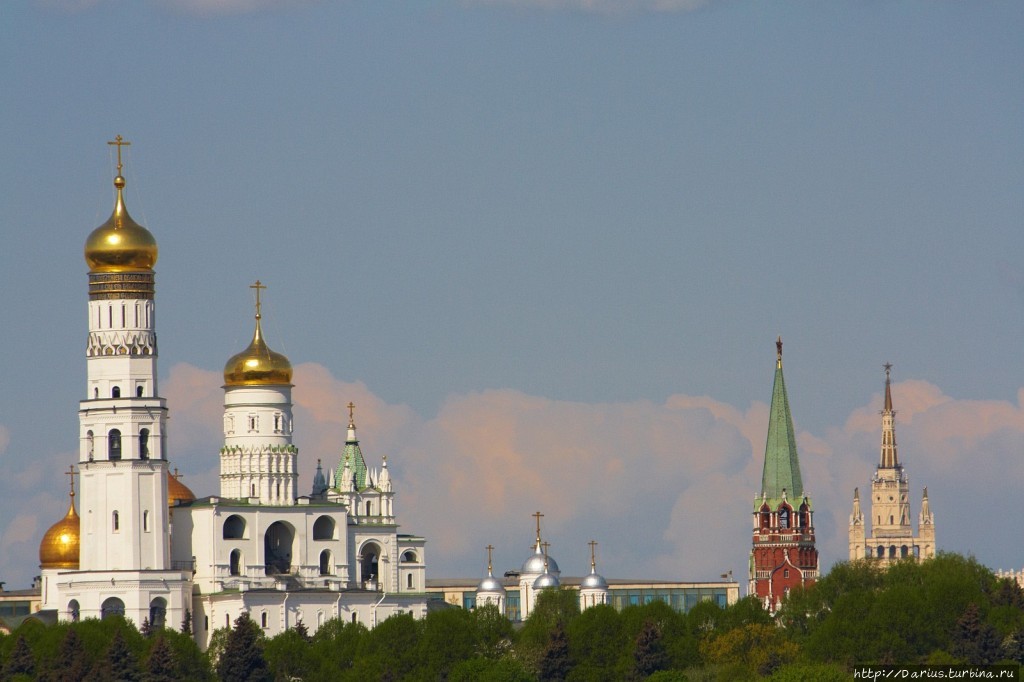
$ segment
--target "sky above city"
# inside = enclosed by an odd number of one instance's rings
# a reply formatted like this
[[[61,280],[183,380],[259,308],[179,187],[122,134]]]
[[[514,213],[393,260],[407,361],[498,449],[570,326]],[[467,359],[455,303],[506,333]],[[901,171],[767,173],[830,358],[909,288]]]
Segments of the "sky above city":
[[[879,454],[884,363],[891,362],[899,455],[909,474],[914,523],[927,485],[940,550],[970,554],[993,569],[1024,567],[1018,522],[1024,457],[1024,2],[762,2],[750,0],[295,0],[13,0],[0,7],[0,201],[3,352],[0,363],[0,580],[24,588],[38,572],[38,540],[67,510],[67,467],[78,460],[78,401],[85,397],[87,285],[83,241],[112,211],[117,156],[106,141],[124,135],[127,208],[156,238],[160,392],[169,401],[168,458],[199,497],[217,494],[224,362],[252,338],[254,280],[263,281],[264,336],[294,364],[295,438],[305,492],[318,460],[336,466],[352,400],[364,455],[372,468],[388,456],[401,530],[427,537],[428,578],[484,576],[487,544],[495,545],[495,571],[517,569],[529,554],[536,509],[564,575],[588,571],[590,539],[598,541],[598,570],[609,578],[746,579],[753,501],[759,492],[778,334],[807,493],[812,497],[823,571],[848,556],[847,529],[854,488],[868,489]]]

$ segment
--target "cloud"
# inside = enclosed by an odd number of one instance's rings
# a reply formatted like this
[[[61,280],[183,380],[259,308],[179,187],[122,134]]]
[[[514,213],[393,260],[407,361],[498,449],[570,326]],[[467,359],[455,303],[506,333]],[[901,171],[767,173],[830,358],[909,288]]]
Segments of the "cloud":
[[[464,4],[508,5],[549,10],[572,10],[605,14],[617,14],[637,12],[672,12],[696,10],[708,4],[708,0],[464,0]]]
[[[553,400],[503,388],[450,395],[435,415],[420,415],[405,405],[388,404],[363,383],[340,380],[322,365],[297,364],[294,376],[295,443],[300,447],[300,491],[309,490],[318,457],[327,469],[336,467],[344,444],[350,401],[356,404],[358,435],[369,466],[378,467],[386,454],[396,489],[396,510],[404,532],[426,536],[430,577],[482,577],[486,544],[496,545],[495,564],[499,572],[520,567],[534,538],[533,511],[544,512],[543,532],[565,575],[580,575],[589,569],[589,539],[598,540],[599,570],[607,577],[713,579],[729,569],[743,583],[749,549],[752,502],[759,488],[769,407],[761,401],[742,409],[702,396],[672,395],[663,402],[585,403]],[[992,567],[1020,567],[1021,555],[1005,535],[1024,476],[1024,388],[1015,401],[957,400],[926,381],[910,380],[893,384],[900,458],[910,474],[914,519],[919,511],[921,487],[928,486],[941,549],[973,554]],[[847,556],[847,521],[854,487],[868,488],[879,455],[881,395],[879,391],[822,434],[799,430],[800,414],[795,415],[805,489],[812,495],[823,570]],[[177,363],[162,384],[171,414],[169,425],[170,461],[186,474],[185,482],[200,496],[217,494],[222,422],[222,376],[217,372]],[[33,556],[42,532],[67,509],[59,474],[76,455],[61,451],[30,458],[12,456],[0,447],[7,470],[0,541],[0,574],[13,581],[36,574],[24,557]],[[9,437],[0,426],[0,446]]]

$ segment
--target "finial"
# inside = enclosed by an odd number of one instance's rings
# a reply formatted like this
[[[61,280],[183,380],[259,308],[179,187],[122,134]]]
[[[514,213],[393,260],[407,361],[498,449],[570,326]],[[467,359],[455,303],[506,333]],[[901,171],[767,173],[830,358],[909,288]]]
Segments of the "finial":
[[[540,519],[545,515],[538,511],[533,514],[536,520],[536,547],[539,548],[541,547],[540,520]]]
[[[77,472],[76,471],[73,465],[70,465],[68,471],[64,473],[70,477],[70,496],[72,499],[75,495],[74,486],[74,477]]]
[[[268,288],[262,284],[260,280],[257,280],[250,288],[255,290],[256,294],[256,313],[255,318],[260,321],[261,318],[261,290]]]
[[[347,406],[349,413],[349,428],[355,428],[354,419],[354,413],[355,405],[353,402],[349,402]]]
[[[544,561],[544,565],[545,573],[549,573],[548,550],[550,543],[544,541],[541,546],[543,547]]]
[[[123,170],[121,147],[124,146],[130,146],[132,142],[124,141],[121,135],[117,135],[114,141],[108,141],[107,145],[117,145],[117,154],[118,158],[117,165],[117,176],[115,179],[115,186],[118,189],[122,189],[125,185],[125,181],[122,175],[122,168]]]
[[[928,489],[926,485],[923,490],[923,499],[927,499],[928,497]]]
[[[383,463],[382,464],[383,468],[387,469],[387,455],[383,455],[382,460]]]
[[[883,366],[885,370],[887,381],[889,378],[890,372],[892,367],[893,367],[892,363],[887,362]]]
[[[859,487],[855,487],[854,494],[854,498],[855,500],[859,500]]]
[[[180,479],[179,469],[176,466],[173,473],[173,477],[177,480]]]
[[[490,543],[486,548],[488,553],[488,575],[490,576],[492,573],[492,552],[494,548]]]
[[[591,540],[588,544],[590,545],[591,551],[591,566],[592,572],[596,572],[596,560],[595,549],[598,543],[594,540]]]
[[[779,335],[777,339],[776,345],[777,349],[777,368],[782,368],[782,351],[783,343],[781,339],[781,335]]]
[[[886,377],[884,401],[884,405],[883,412],[892,412],[892,402],[890,386],[891,382],[890,374],[893,366],[892,364],[887,362],[883,366],[886,373]]]

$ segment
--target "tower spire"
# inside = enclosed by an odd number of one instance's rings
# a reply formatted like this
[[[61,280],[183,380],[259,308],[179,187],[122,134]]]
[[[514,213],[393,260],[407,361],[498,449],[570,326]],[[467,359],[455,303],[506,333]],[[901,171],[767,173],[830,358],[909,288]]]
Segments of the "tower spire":
[[[879,468],[888,469],[900,469],[895,435],[894,422],[895,411],[893,409],[891,391],[891,362],[884,365],[886,375],[884,401],[884,408],[882,412],[882,437]]]
[[[800,500],[804,495],[794,428],[786,391],[782,368],[782,341],[780,336],[776,342],[777,352],[777,363],[775,373],[762,480],[762,496],[766,498],[769,504],[774,508],[784,495],[789,499]]]

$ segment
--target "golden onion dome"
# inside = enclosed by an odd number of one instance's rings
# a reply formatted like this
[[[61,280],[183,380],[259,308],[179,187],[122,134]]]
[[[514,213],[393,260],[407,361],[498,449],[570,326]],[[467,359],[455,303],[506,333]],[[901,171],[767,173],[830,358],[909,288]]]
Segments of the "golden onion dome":
[[[125,179],[119,174],[114,181],[117,192],[116,203],[112,214],[106,222],[92,231],[86,241],[84,251],[86,261],[92,273],[111,273],[151,270],[157,261],[158,251],[156,240],[148,230],[134,221],[128,213],[124,202],[123,193]]]
[[[175,507],[178,502],[191,502],[196,499],[195,495],[186,485],[181,482],[177,476],[172,474],[168,470],[168,506],[171,508]]]
[[[65,517],[49,528],[43,537],[39,548],[40,568],[45,569],[78,569],[80,552],[80,519],[74,507],[74,494],[72,493],[68,512]]]
[[[270,349],[263,338],[261,327],[261,318],[259,292],[264,287],[258,280],[252,288],[256,289],[257,294],[254,336],[248,348],[230,358],[224,368],[225,386],[286,385],[291,383],[293,369],[287,357]]]

